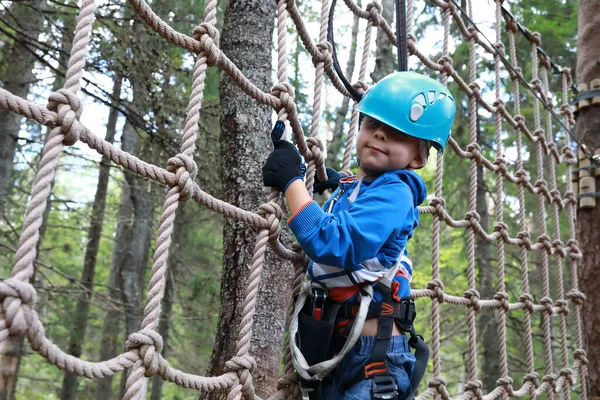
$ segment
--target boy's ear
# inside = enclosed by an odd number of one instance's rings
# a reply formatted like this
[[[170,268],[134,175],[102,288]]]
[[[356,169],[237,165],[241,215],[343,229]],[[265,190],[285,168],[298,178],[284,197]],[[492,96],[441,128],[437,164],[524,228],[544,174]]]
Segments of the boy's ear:
[[[413,160],[409,163],[408,167],[411,169],[420,169],[425,166],[427,162],[427,158],[424,157],[422,152],[420,151],[419,151]]]

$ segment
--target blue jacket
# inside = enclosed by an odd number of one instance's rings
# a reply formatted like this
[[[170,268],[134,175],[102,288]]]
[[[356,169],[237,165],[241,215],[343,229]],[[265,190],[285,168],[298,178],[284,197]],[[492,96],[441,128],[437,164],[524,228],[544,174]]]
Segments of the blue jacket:
[[[328,287],[330,297],[336,301],[350,301],[355,298],[360,282],[377,282],[400,258],[401,264],[396,279],[401,285],[399,292],[401,297],[410,295],[409,282],[413,276],[410,261],[406,256],[406,245],[419,221],[418,207],[426,198],[426,189],[423,180],[412,170],[397,170],[384,173],[372,181],[349,178],[340,181],[340,186],[325,204],[323,209],[328,210],[333,205],[330,212],[326,212],[320,208],[316,202],[309,202],[287,221],[303,249],[312,261],[309,266],[308,272],[310,279],[320,281]]]

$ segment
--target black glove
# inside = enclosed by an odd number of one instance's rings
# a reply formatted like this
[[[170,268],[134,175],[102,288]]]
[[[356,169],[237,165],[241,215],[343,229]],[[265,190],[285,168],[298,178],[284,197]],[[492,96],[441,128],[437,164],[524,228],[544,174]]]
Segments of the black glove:
[[[325,190],[329,189],[334,190],[338,187],[339,182],[341,178],[346,176],[331,168],[326,168],[327,175],[328,179],[323,182],[320,181],[317,174],[315,174],[315,178],[314,191],[320,194],[323,194]]]
[[[274,187],[284,193],[290,183],[297,179],[303,179],[306,172],[306,167],[296,147],[291,143],[281,139],[286,125],[281,121],[277,121],[271,133],[271,137],[274,145],[274,149],[269,155],[262,169],[263,183],[266,186]]]

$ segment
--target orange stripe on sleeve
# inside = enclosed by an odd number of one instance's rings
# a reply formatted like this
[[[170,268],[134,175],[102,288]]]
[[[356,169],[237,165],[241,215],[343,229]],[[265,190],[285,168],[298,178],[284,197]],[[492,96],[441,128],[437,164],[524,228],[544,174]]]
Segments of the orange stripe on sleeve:
[[[288,226],[294,218],[306,207],[310,204],[316,201],[312,200],[307,202],[303,205],[287,220]]]

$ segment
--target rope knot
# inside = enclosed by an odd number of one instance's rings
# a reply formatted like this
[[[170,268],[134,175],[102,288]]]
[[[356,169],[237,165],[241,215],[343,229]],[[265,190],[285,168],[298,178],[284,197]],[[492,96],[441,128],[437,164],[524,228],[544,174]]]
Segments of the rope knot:
[[[523,130],[524,130],[525,126],[525,120],[524,116],[519,114],[520,115],[515,115],[513,119],[514,119],[518,126]]]
[[[481,398],[482,394],[481,390],[483,386],[481,381],[479,380],[473,380],[466,382],[464,387],[465,391],[469,391],[473,393],[474,394],[476,398]]]
[[[358,81],[353,84],[352,83],[352,87],[356,89],[360,94],[364,94],[369,88],[369,86],[364,82],[362,81]]]
[[[562,149],[562,153],[563,153],[566,164],[571,165],[575,164],[578,162],[577,157],[571,148],[565,145]]]
[[[83,110],[81,106],[80,100],[74,92],[63,88],[49,95],[48,110],[57,112],[57,117],[56,121],[57,125],[61,127],[61,131],[64,136],[63,143],[66,146],[70,146],[76,143],[79,139],[81,128],[79,120]]]
[[[584,293],[580,291],[575,289],[571,289],[567,294],[566,296],[568,300],[577,306],[582,306],[586,299],[586,297]]]
[[[547,297],[544,297],[540,299],[540,304],[546,309],[544,310],[548,315],[552,315],[553,313],[553,302],[551,298]]]
[[[493,103],[493,105],[495,108],[495,113],[504,114],[505,112],[505,105],[503,101],[504,100],[498,99]]]
[[[324,63],[326,68],[330,67],[333,63],[332,54],[333,51],[331,42],[326,41],[320,42],[315,45],[319,51],[317,54],[313,55],[313,63],[322,62]]]
[[[513,382],[512,378],[508,377],[500,377],[496,382],[497,386],[500,386],[504,388],[509,395],[514,392],[512,386]]]
[[[525,375],[523,379],[523,383],[531,382],[533,385],[533,386],[537,388],[539,385],[539,375],[537,372],[533,372]]]
[[[429,281],[427,285],[427,289],[431,290],[434,292],[439,303],[443,303],[444,301],[444,284],[441,280],[437,279],[432,279],[434,280]]]
[[[234,357],[230,360],[225,363],[225,370],[229,372],[236,372],[239,374],[240,371],[249,371],[251,372],[256,369],[257,364],[255,359],[249,355],[245,355],[239,356]]]
[[[569,312],[568,306],[568,302],[566,300],[562,299],[558,300],[557,299],[556,305],[559,309],[558,313],[563,315],[568,316]]]
[[[481,148],[479,144],[477,143],[471,143],[466,147],[467,151],[471,153],[470,157],[468,158],[474,158],[480,162],[482,161]]]
[[[535,312],[534,307],[533,300],[534,300],[532,295],[528,293],[524,293],[519,297],[519,301],[525,305],[525,308],[530,314]]]
[[[574,353],[574,358],[579,361],[581,365],[587,365],[588,363],[587,354],[585,350],[581,349],[577,349]]]
[[[541,41],[541,34],[538,32],[534,32],[531,34],[532,40],[531,38],[531,42],[537,46],[541,46],[542,42]]]
[[[447,56],[443,56],[438,60],[438,64],[442,65],[443,68],[447,74],[447,75],[452,76],[454,73],[453,64],[453,60],[451,57]]]
[[[470,301],[469,307],[471,307],[477,312],[480,310],[481,306],[479,301],[480,297],[480,293],[475,289],[469,289],[464,292],[463,297],[464,297]]]
[[[180,201],[186,201],[194,194],[194,182],[198,168],[196,162],[189,156],[181,153],[168,160],[167,170],[172,173],[175,172],[176,176],[176,182],[180,190]]]
[[[562,257],[560,258],[565,258],[566,256],[566,252],[563,246],[563,244],[561,240],[557,239],[557,240],[552,241],[551,245],[554,250],[555,255],[557,253]]]
[[[481,218],[479,214],[475,211],[470,211],[465,214],[465,219],[471,222],[472,226],[476,225],[474,224],[479,222]]]
[[[480,89],[480,85],[476,82],[472,82],[468,84],[468,86],[472,93],[468,95],[471,96],[473,96],[478,100],[482,99],[481,98]]]
[[[518,183],[524,183],[528,181],[529,180],[529,176],[527,172],[528,171],[522,170],[524,169],[520,169],[515,172],[515,176],[519,179]]]
[[[556,388],[556,378],[557,378],[555,374],[551,373],[544,376],[542,379],[543,382],[547,382],[550,387],[554,389]]]
[[[141,331],[131,334],[126,342],[126,347],[128,351],[135,350],[139,351],[140,358],[145,369],[145,377],[155,376],[159,369],[160,360],[159,356],[163,348],[163,341],[161,335],[156,331],[149,329],[143,329]]]
[[[575,382],[573,376],[574,371],[570,368],[564,368],[560,370],[559,374],[562,378],[563,376],[569,384],[569,385],[573,385]]]
[[[510,311],[509,296],[507,292],[498,292],[494,295],[494,299],[500,302],[502,307],[506,313]]]
[[[382,11],[383,8],[380,2],[371,2],[366,5],[366,10],[369,14],[368,20],[371,21],[374,26],[379,26],[381,21],[381,19],[380,15]]]
[[[573,191],[568,191],[564,193],[564,197],[565,203],[564,201],[563,207],[568,204],[576,205],[577,203],[576,195],[575,195]]]
[[[505,54],[505,47],[503,43],[501,42],[497,42],[496,41],[495,46],[498,50],[501,56]]]
[[[318,165],[322,165],[324,161],[324,157],[323,153],[324,149],[323,143],[316,137],[310,137],[306,139],[306,142],[311,154],[308,155],[310,161],[314,161]]]
[[[219,48],[218,49],[219,34],[218,30],[212,25],[206,22],[203,22],[193,30],[193,36],[196,41],[200,42],[201,47],[207,58],[207,66],[214,66],[218,64],[220,55]]]
[[[541,247],[545,249],[550,255],[552,250],[550,239],[550,238],[548,235],[544,234],[538,237],[538,243],[540,243]]]
[[[279,205],[276,202],[272,201],[271,202],[260,205],[258,212],[259,215],[266,219],[269,226],[269,241],[271,242],[275,240],[279,237],[280,231],[280,221],[283,215],[283,213]]]
[[[571,259],[574,260],[580,260],[583,256],[578,245],[578,241],[575,239],[569,239],[567,242],[567,250]]]
[[[550,191],[550,195],[552,199],[552,202],[557,205],[557,206],[561,212],[564,207],[562,200],[562,198],[559,190],[555,189],[553,189]]]
[[[545,134],[543,129],[541,128],[537,128],[539,129],[534,130],[533,135],[536,139],[536,141],[546,140],[545,139]]]
[[[25,334],[29,327],[31,313],[34,308],[36,300],[36,292],[33,286],[27,282],[22,281],[14,278],[10,278],[0,282],[0,299],[4,313],[4,317],[6,321],[9,332],[12,336],[19,337]]]
[[[502,222],[496,222],[494,227],[494,231],[498,232],[504,237],[506,233],[507,235],[508,230],[508,226],[506,223]]]
[[[438,375],[433,377],[429,380],[428,385],[429,387],[434,388],[440,393],[444,393],[443,392],[440,388],[445,388],[447,383],[446,379],[443,375]]]
[[[525,247],[526,249],[531,250],[532,248],[531,242],[530,240],[530,236],[529,232],[525,231],[518,232],[517,237],[517,238],[522,242],[518,244]]]
[[[280,107],[277,111],[285,110],[288,115],[295,115],[295,105],[294,101],[295,93],[293,87],[288,83],[278,83],[272,87],[271,91],[272,95],[280,100]]]
[[[476,41],[478,41],[479,37],[477,29],[473,26],[469,26],[467,29],[468,33],[467,37],[469,40],[473,39]]]
[[[518,25],[517,21],[513,18],[509,18],[505,20],[505,29],[510,32],[514,34],[514,33],[518,32]]]
[[[430,202],[430,206],[435,207],[437,210],[439,206],[440,207],[443,209],[445,209],[446,203],[444,198],[442,197],[433,197]]]
[[[508,172],[505,159],[501,156],[500,156],[495,159],[494,164],[497,167],[496,172],[499,172],[501,175],[506,176]]]

